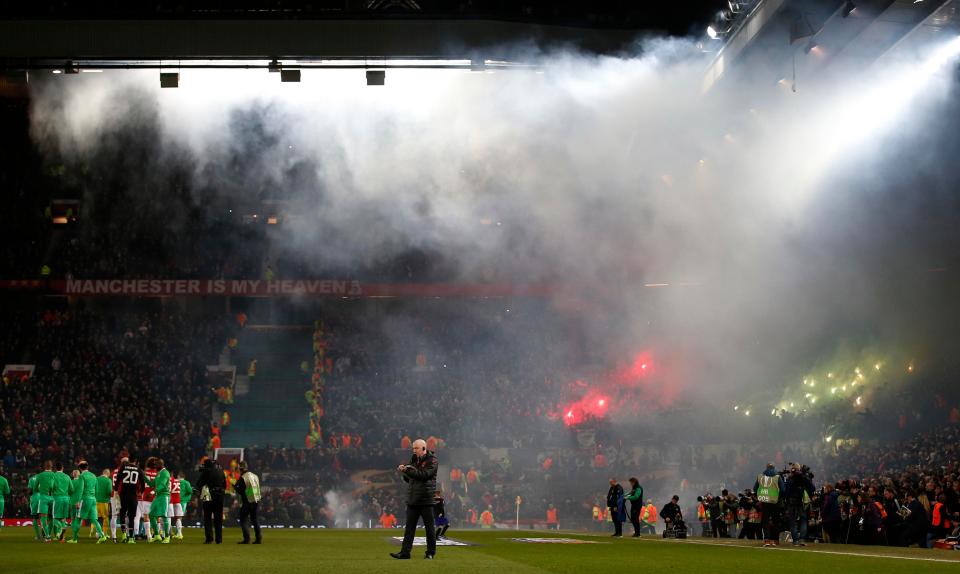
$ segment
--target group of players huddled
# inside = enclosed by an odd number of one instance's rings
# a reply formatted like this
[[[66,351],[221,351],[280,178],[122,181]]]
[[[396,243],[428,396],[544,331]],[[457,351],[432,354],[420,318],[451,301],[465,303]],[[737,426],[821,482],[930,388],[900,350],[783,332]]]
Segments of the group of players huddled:
[[[46,542],[57,540],[68,543],[77,543],[82,522],[88,521],[98,536],[97,544],[108,542],[134,544],[138,536],[150,542],[170,543],[171,539],[183,539],[182,518],[193,493],[192,485],[185,479],[182,471],[173,476],[159,457],[149,457],[141,469],[136,458],[124,457],[116,469],[104,469],[99,477],[89,470],[87,461],[80,461],[69,477],[64,471],[63,462],[46,461],[42,470],[29,478],[30,510],[36,540]],[[67,538],[67,519],[71,521],[71,535]],[[119,540],[117,534],[118,525],[121,533]],[[106,531],[109,525],[109,539]]]

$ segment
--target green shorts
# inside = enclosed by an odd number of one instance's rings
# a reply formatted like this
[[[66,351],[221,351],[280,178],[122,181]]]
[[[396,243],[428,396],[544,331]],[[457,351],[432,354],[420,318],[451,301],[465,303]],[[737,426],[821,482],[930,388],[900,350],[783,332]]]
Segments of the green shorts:
[[[38,514],[51,515],[53,510],[53,497],[49,495],[38,494]]]
[[[157,495],[152,502],[150,507],[149,514],[150,517],[163,517],[167,516],[167,511],[170,499],[169,495]]]
[[[65,519],[74,516],[75,505],[71,501],[69,496],[53,496],[53,510],[52,514],[55,519]]]
[[[76,517],[82,520],[98,521],[98,518],[96,500],[94,497],[90,497],[81,499],[80,507]]]
[[[40,495],[38,494],[31,495],[29,500],[30,516],[36,516],[38,513],[39,503],[39,499]]]

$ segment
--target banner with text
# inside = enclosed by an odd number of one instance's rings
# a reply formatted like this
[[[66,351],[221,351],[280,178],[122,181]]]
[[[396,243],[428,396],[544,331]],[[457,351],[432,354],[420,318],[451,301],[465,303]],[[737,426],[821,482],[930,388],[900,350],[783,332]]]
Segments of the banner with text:
[[[363,283],[358,280],[312,279],[296,280],[159,279],[158,279],[72,279],[68,280],[0,280],[0,290],[24,290],[74,296],[112,296],[155,297],[186,296],[266,297],[289,296],[334,297],[543,297],[553,295],[556,289],[546,284],[501,284],[419,283]]]

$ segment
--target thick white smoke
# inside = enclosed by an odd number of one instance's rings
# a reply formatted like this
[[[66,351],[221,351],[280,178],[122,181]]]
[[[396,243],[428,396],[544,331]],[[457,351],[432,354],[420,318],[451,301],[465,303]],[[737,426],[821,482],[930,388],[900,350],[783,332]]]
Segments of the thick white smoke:
[[[416,246],[454,263],[458,277],[465,280],[548,281],[569,286],[570,296],[598,303],[587,321],[588,340],[614,358],[648,343],[679,350],[692,364],[683,372],[691,389],[723,393],[767,387],[793,365],[799,351],[817,347],[844,330],[843,321],[870,322],[878,329],[901,329],[911,320],[902,316],[874,322],[893,301],[881,286],[883,262],[857,260],[849,218],[896,166],[887,161],[901,145],[900,129],[938,106],[949,86],[940,68],[918,78],[916,62],[849,75],[849,81],[794,92],[777,86],[777,78],[744,75],[708,94],[700,93],[706,60],[691,41],[661,41],[645,44],[635,57],[599,57],[565,53],[543,57],[540,72],[390,70],[384,87],[364,86],[363,70],[303,72],[301,84],[284,84],[267,71],[183,70],[179,89],[160,90],[156,71],[125,71],[52,78],[36,88],[33,116],[35,137],[54,156],[93,159],[123,123],[153,126],[150,161],[132,166],[131,182],[154,180],[168,157],[190,155],[195,193],[244,198],[279,197],[298,205],[299,219],[291,219],[276,239],[283,249],[307,255],[319,268],[379,260]]]

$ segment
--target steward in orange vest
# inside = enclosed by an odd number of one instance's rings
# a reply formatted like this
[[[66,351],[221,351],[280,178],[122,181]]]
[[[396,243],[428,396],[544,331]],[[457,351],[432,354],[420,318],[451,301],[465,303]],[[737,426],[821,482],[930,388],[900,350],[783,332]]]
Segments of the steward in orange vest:
[[[493,527],[494,519],[491,509],[492,507],[488,506],[488,508],[481,513],[480,519],[481,523],[481,527],[485,529]]]
[[[546,523],[548,529],[559,529],[558,518],[558,513],[556,509],[553,504],[550,504],[546,512]]]

